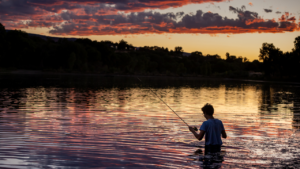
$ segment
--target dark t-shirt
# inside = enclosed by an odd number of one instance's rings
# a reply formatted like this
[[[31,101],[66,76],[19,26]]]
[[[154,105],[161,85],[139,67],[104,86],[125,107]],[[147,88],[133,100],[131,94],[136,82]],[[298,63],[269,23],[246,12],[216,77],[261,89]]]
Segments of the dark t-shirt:
[[[206,122],[205,120],[199,129],[205,131],[205,145],[222,145],[221,134],[222,130],[224,130],[224,127],[222,121],[217,119],[208,119]]]

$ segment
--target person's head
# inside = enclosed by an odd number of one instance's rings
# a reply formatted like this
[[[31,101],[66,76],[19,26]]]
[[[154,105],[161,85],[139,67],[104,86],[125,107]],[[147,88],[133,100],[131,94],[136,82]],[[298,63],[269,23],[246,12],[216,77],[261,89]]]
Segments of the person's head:
[[[212,116],[214,113],[214,109],[212,105],[208,103],[206,104],[202,107],[203,114],[204,113],[206,115]]]

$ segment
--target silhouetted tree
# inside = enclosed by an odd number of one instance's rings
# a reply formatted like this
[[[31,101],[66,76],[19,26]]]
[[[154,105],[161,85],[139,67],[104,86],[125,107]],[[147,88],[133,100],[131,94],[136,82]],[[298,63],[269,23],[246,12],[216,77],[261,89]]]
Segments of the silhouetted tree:
[[[280,72],[282,69],[281,62],[283,58],[283,52],[279,50],[281,49],[275,47],[273,44],[263,43],[262,47],[260,50],[260,52],[259,59],[263,61],[264,65],[265,72],[267,76],[280,76]]]
[[[176,47],[175,48],[175,52],[178,54],[182,55],[183,51],[182,47],[178,46]]]
[[[233,55],[232,57],[227,51],[226,56],[226,61],[229,62],[233,62],[237,59],[236,56]]]
[[[4,49],[5,47],[4,48],[5,43],[5,36],[6,30],[5,32],[5,28],[0,22],[0,63],[2,61],[2,57],[6,56],[5,55],[5,53]]]
[[[294,45],[294,51],[300,51],[300,36],[299,36],[295,38]]]
[[[195,55],[199,56],[203,56],[202,52],[196,51],[194,52],[193,53],[192,51],[191,56],[194,55],[195,57]]]
[[[122,39],[122,41],[121,39],[118,45],[118,50],[125,50],[128,45],[128,42],[127,42]]]
[[[243,62],[243,58],[244,57],[240,56],[236,59],[238,61],[236,62],[242,63]]]
[[[0,22],[0,36],[5,34],[6,32],[5,28]]]
[[[290,74],[292,74],[292,75],[300,77],[300,68],[299,70],[300,64],[300,36],[298,36],[297,38],[296,36],[294,43],[294,47],[293,51],[290,55],[291,59],[290,60],[290,66],[289,64],[290,70]]]

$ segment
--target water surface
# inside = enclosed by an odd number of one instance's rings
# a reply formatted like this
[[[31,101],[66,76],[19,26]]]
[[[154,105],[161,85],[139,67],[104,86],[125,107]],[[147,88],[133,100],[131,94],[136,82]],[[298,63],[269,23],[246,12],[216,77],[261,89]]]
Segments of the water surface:
[[[175,78],[152,78],[140,77],[142,83],[134,77],[58,76],[2,76],[0,80],[0,168],[123,168],[196,168],[226,168],[233,167],[237,168],[264,167],[300,167],[300,138],[299,121],[300,117],[299,90],[300,85],[279,83],[247,82],[243,81]],[[204,141],[197,141],[182,121],[148,89],[150,88],[160,97],[190,125],[200,127],[204,119],[200,108],[207,103],[213,104],[215,111],[215,118],[222,120],[229,138],[223,140],[223,146],[220,156],[216,158],[204,155]]]

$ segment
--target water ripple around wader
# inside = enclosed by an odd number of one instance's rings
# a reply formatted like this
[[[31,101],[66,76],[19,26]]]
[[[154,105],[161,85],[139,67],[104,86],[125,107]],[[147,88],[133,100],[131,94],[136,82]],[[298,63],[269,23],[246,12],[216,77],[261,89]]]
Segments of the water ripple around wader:
[[[153,86],[137,85],[135,81],[126,82],[126,86],[118,86],[119,82],[117,78],[113,80],[102,78],[100,83],[95,86],[72,86],[54,87],[50,85],[22,86],[14,87],[4,86],[0,87],[0,168],[96,168],[100,167],[109,168],[193,168],[197,167],[204,168],[285,168],[299,168],[300,158],[299,101],[299,91],[297,87],[266,84],[237,82],[185,81],[173,86],[173,80],[157,87],[157,81],[152,82]],[[150,92],[149,87],[156,93],[190,125],[200,127],[204,119],[200,108],[207,102],[213,104],[215,109],[215,117],[223,121],[228,137],[224,139],[221,152],[213,154],[205,154],[204,141],[197,141],[182,121],[167,107]]]

